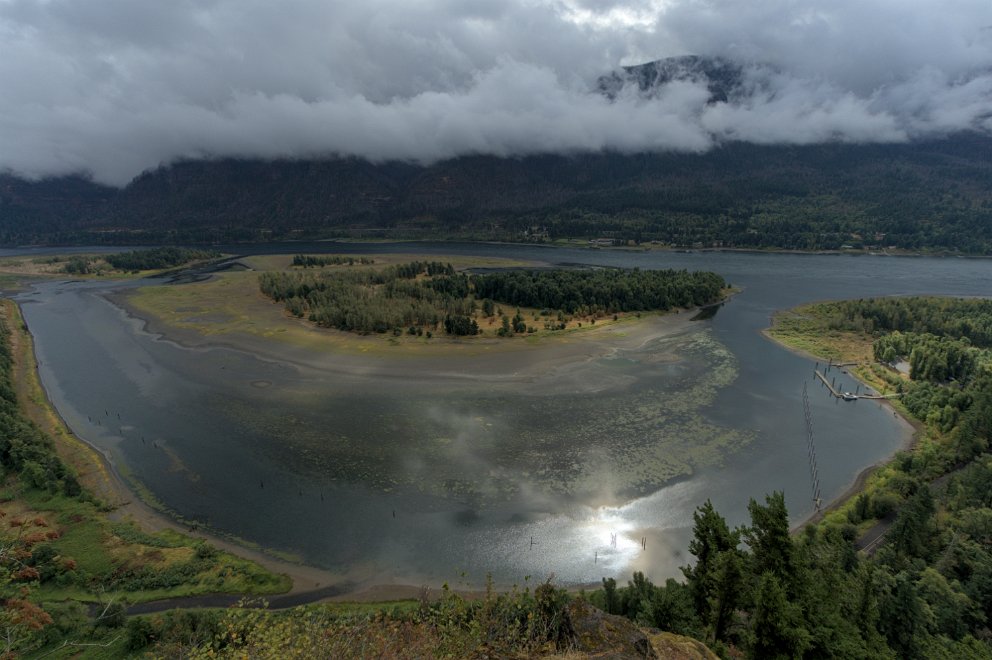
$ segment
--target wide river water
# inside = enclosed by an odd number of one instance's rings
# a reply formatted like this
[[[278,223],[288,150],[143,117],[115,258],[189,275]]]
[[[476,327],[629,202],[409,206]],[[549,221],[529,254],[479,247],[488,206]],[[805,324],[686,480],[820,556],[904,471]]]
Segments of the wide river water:
[[[811,379],[813,364],[762,337],[773,311],[816,300],[914,294],[989,295],[992,291],[992,260],[906,257],[575,250],[488,244],[323,244],[250,247],[251,252],[474,255],[574,264],[715,271],[743,290],[709,320],[650,320],[633,330],[548,352],[452,359],[405,358],[399,369],[378,361],[274,359],[219,345],[191,348],[154,333],[104,297],[109,290],[150,283],[46,282],[17,297],[35,342],[41,378],[55,406],[76,434],[96,446],[173,513],[222,534],[293,555],[362,583],[482,584],[488,572],[502,586],[555,575],[562,584],[589,583],[642,570],[656,581],[675,575],[687,561],[693,510],[709,497],[731,524],[745,523],[747,500],[783,490],[794,522],[813,513],[801,392],[809,382],[822,496],[828,501],[844,492],[863,469],[893,455],[907,440],[907,426],[875,402],[836,403]],[[246,247],[221,248],[245,255]]]

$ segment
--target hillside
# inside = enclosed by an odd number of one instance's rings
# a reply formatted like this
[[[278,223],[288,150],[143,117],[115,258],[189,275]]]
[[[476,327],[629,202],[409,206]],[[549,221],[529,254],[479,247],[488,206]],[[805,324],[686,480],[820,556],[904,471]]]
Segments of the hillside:
[[[344,236],[414,238],[463,238],[513,240],[550,240],[564,238],[611,238],[620,241],[657,241],[678,246],[807,249],[837,249],[843,246],[992,253],[992,138],[975,132],[927,142],[885,145],[758,146],[736,142],[704,154],[612,154],[554,155],[509,159],[484,156],[465,157],[424,166],[394,162],[377,164],[355,159],[268,162],[243,160],[187,161],[145,172],[120,191],[74,177],[31,182],[0,174],[0,243],[114,243],[267,240]]]

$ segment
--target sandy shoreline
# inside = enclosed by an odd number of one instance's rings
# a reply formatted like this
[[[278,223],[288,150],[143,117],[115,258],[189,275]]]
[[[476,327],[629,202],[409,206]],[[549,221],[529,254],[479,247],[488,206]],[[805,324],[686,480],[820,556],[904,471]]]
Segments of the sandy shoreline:
[[[384,379],[414,377],[421,380],[526,382],[539,375],[544,377],[579,361],[590,361],[619,350],[636,348],[654,339],[674,335],[688,329],[697,309],[647,314],[640,318],[631,317],[532,342],[524,337],[501,339],[486,337],[458,340],[437,337],[434,349],[443,349],[425,353],[384,350],[371,354],[336,350],[333,344],[316,351],[274,338],[235,332],[213,335],[205,335],[193,329],[176,327],[132,304],[126,292],[113,292],[103,296],[138,323],[142,331],[161,341],[166,341],[188,350],[231,350],[264,360],[291,365],[304,369],[315,369],[328,374],[372,376]],[[310,325],[309,329],[315,337],[325,334],[339,335],[343,332]],[[287,323],[305,323],[287,317]]]

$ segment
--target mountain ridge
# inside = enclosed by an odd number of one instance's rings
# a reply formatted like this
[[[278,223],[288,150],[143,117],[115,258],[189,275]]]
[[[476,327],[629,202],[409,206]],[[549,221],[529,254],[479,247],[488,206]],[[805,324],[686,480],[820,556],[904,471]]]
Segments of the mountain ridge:
[[[344,236],[451,237],[520,240],[605,237],[623,241],[658,241],[679,246],[772,247],[795,249],[831,249],[858,243],[904,248],[992,253],[992,138],[976,132],[928,142],[890,145],[759,146],[734,142],[704,154],[612,154],[552,155],[510,159],[473,155],[424,166],[395,162],[376,164],[355,158],[302,161],[217,160],[180,162],[145,172],[119,191],[75,176],[31,182],[0,174],[0,240],[3,244],[263,240]]]
[[[728,102],[731,98],[743,95],[745,89],[744,66],[721,57],[707,57],[695,55],[684,55],[623,67],[597,79],[596,90],[613,101],[626,89],[632,89],[643,97],[651,98],[656,96],[661,87],[673,82],[688,82],[706,85],[710,93],[709,103]]]

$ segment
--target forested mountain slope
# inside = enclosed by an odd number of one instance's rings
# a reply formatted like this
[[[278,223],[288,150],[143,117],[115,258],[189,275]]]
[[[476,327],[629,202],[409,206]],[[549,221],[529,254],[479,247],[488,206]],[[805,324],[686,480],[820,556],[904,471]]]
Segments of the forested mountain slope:
[[[703,154],[662,153],[633,155],[607,153],[535,156],[523,158],[465,157],[424,166],[407,163],[373,163],[356,159],[301,161],[206,160],[181,162],[144,173],[120,190],[72,177],[31,182],[0,174],[0,243],[215,241],[361,236],[538,240],[573,237],[645,242],[655,240],[680,246],[809,249],[836,249],[845,246],[992,253],[992,137],[970,132],[940,140],[907,144],[774,146],[733,143]]]

